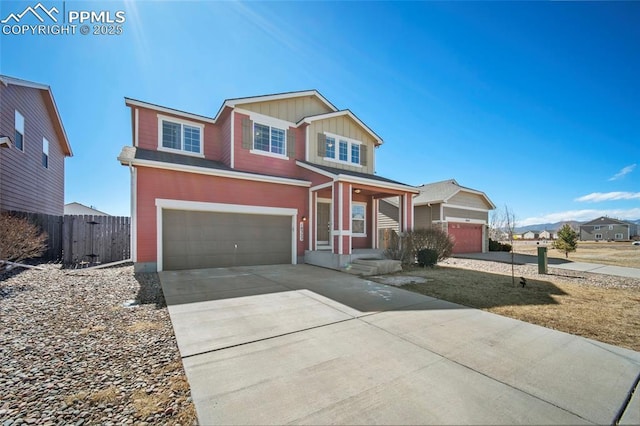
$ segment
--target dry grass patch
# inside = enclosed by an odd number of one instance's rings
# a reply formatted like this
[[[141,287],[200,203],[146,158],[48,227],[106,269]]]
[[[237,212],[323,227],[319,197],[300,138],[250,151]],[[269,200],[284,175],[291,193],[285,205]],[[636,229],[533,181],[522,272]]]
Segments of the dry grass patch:
[[[72,405],[76,402],[84,400],[89,394],[89,392],[84,391],[80,391],[73,394],[65,396],[63,400],[67,405]]]
[[[116,402],[120,393],[116,386],[111,385],[107,388],[103,389],[89,395],[88,399],[93,402],[97,404],[104,403],[112,403]]]
[[[106,326],[99,325],[101,326],[93,326],[89,328],[84,328],[79,331],[80,336],[81,335],[87,335],[99,332],[105,331],[107,328]]]
[[[127,327],[127,331],[134,333],[160,329],[161,328],[160,324],[154,322],[148,321],[138,321]]]
[[[166,404],[167,397],[163,394],[153,393],[148,394],[144,389],[138,389],[132,394],[131,398],[133,401],[133,405],[137,415],[142,418],[147,418],[147,417],[163,411],[163,404]]]
[[[546,280],[528,279],[525,289],[518,285],[519,278],[516,276],[516,287],[512,285],[510,276],[449,267],[437,267],[430,269],[414,269],[404,274],[427,277],[430,281],[424,284],[409,284],[401,288],[471,307],[482,309],[494,313],[634,350],[640,351],[640,288],[621,289],[617,288],[604,288],[581,284],[579,278],[562,277],[551,275],[545,276]]]
[[[634,246],[629,242],[583,242],[579,241],[577,251],[569,254],[569,260],[575,262],[597,263],[616,266],[640,268],[640,246]],[[516,240],[514,243],[514,252],[521,254],[533,255],[537,256],[537,243],[530,241],[520,241]],[[551,241],[547,245],[549,258],[566,259],[564,253],[552,248]]]

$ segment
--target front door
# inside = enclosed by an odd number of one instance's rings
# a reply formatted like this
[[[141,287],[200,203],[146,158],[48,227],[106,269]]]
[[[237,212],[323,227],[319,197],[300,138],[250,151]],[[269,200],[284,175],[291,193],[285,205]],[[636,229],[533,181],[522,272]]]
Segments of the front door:
[[[316,222],[317,226],[317,249],[330,248],[330,226],[331,208],[331,204],[326,202],[317,202],[317,218]]]

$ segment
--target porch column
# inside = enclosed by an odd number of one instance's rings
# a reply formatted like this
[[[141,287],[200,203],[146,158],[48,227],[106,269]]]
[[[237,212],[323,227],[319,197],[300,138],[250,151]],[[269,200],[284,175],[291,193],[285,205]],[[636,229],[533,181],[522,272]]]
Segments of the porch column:
[[[372,207],[372,211],[371,218],[372,223],[371,227],[372,231],[371,242],[371,247],[376,250],[379,246],[379,240],[378,242],[379,236],[378,218],[379,210],[379,199],[371,197],[372,203],[371,202]]]
[[[334,213],[333,230],[333,253],[338,254],[351,254],[351,191],[351,185],[343,182],[336,182],[334,185],[333,197],[334,201],[333,206]]]
[[[412,194],[406,193],[399,196],[399,226],[400,232],[405,232],[413,229],[413,198]]]

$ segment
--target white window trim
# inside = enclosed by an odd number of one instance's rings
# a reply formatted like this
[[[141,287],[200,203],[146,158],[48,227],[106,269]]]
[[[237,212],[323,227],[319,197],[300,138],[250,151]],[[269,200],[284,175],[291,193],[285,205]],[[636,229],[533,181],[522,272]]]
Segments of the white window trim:
[[[594,235],[594,239],[596,240],[603,239],[603,237],[601,233],[597,233]]]
[[[351,235],[355,237],[367,237],[367,203],[364,202],[352,201],[350,211],[350,225]],[[364,228],[365,232],[363,233],[359,233],[353,232],[353,207],[356,206],[363,206],[364,208]]]
[[[25,147],[26,141],[24,128],[25,126],[25,121],[24,116],[17,110],[13,110],[15,111],[14,116],[14,130],[19,132],[22,136],[22,148],[18,148],[15,144],[15,140],[13,144],[16,149],[21,152],[25,152]]]
[[[170,152],[204,158],[204,125],[202,124],[169,116],[159,114],[157,115],[158,121],[158,151]],[[162,144],[162,122],[165,121],[187,126],[199,128],[200,132],[200,152],[187,151],[183,149],[176,149],[164,147]],[[181,145],[184,146],[184,128],[181,127],[182,131],[181,138]]]
[[[288,139],[289,127],[280,127],[278,124],[272,124],[279,120],[269,120],[273,122],[271,124],[268,119],[267,121],[255,120],[252,119],[253,123],[253,127],[252,132],[254,132],[252,137],[253,141],[253,146],[249,153],[260,155],[276,158],[284,160],[288,160],[290,158],[287,156],[288,148]],[[255,126],[256,124],[270,127],[269,128],[269,146],[271,149],[271,128],[275,127],[276,128],[285,132],[283,150],[285,154],[274,153],[270,151],[266,151],[255,149]]]
[[[614,235],[614,239],[618,240],[622,240],[624,238],[624,234],[622,233],[615,233]]]
[[[42,154],[45,154],[47,158],[47,166],[42,165],[43,168],[48,169],[49,169],[50,160],[49,151],[49,141],[44,137],[43,136],[42,143]]]
[[[351,149],[352,145],[356,145],[360,146],[364,144],[363,142],[343,136],[335,134],[328,132],[324,132],[325,137],[329,137],[334,138],[336,142],[336,146],[334,151],[337,158],[332,158],[325,155],[324,160],[327,161],[350,166],[363,168],[363,166],[359,163],[355,163],[351,162]],[[339,159],[339,144],[341,140],[347,142],[347,156],[348,160],[344,161]],[[360,151],[360,155],[363,153]]]
[[[600,230],[601,228],[601,226],[597,225],[598,226],[594,226],[594,232],[596,230]]]

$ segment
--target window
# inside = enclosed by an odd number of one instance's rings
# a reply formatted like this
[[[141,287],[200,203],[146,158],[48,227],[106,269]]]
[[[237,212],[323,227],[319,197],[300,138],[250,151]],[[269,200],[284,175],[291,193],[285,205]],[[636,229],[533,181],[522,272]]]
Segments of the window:
[[[602,239],[602,234],[600,233],[596,233],[595,235],[595,239],[598,240]]]
[[[599,226],[594,226],[594,230],[600,230],[601,227]]]
[[[285,155],[286,145],[286,130],[271,126],[257,123],[254,123],[254,149],[260,151],[268,152],[280,155]]]
[[[328,133],[319,135],[324,137],[324,151],[320,149],[318,154],[320,155],[324,154],[324,159],[354,165],[365,165],[363,161],[361,161],[362,151],[361,142]],[[322,137],[318,143],[322,144]]]
[[[358,203],[354,203],[352,206],[351,216],[352,224],[352,235],[357,235],[361,236],[366,235],[366,204]]]
[[[360,146],[358,145],[353,144],[351,147],[351,162],[355,164],[360,164]]]
[[[181,151],[190,154],[202,154],[202,140],[203,126],[193,123],[184,122],[176,119],[160,117],[160,123],[159,128],[160,138],[159,149]]]
[[[339,160],[342,161],[348,161],[348,142],[344,141],[345,140],[340,140],[339,145]]]
[[[620,240],[623,239],[623,234],[621,233],[616,233],[614,237],[616,240]]]
[[[16,109],[15,114],[15,126],[14,141],[14,145],[19,151],[24,151],[24,118]]]
[[[327,136],[326,139],[326,157],[328,158],[335,159],[335,138]]]
[[[612,225],[608,225],[608,230],[613,230],[614,226]]]
[[[47,139],[43,137],[42,148],[42,165],[44,168],[48,168],[49,162],[49,143]]]

